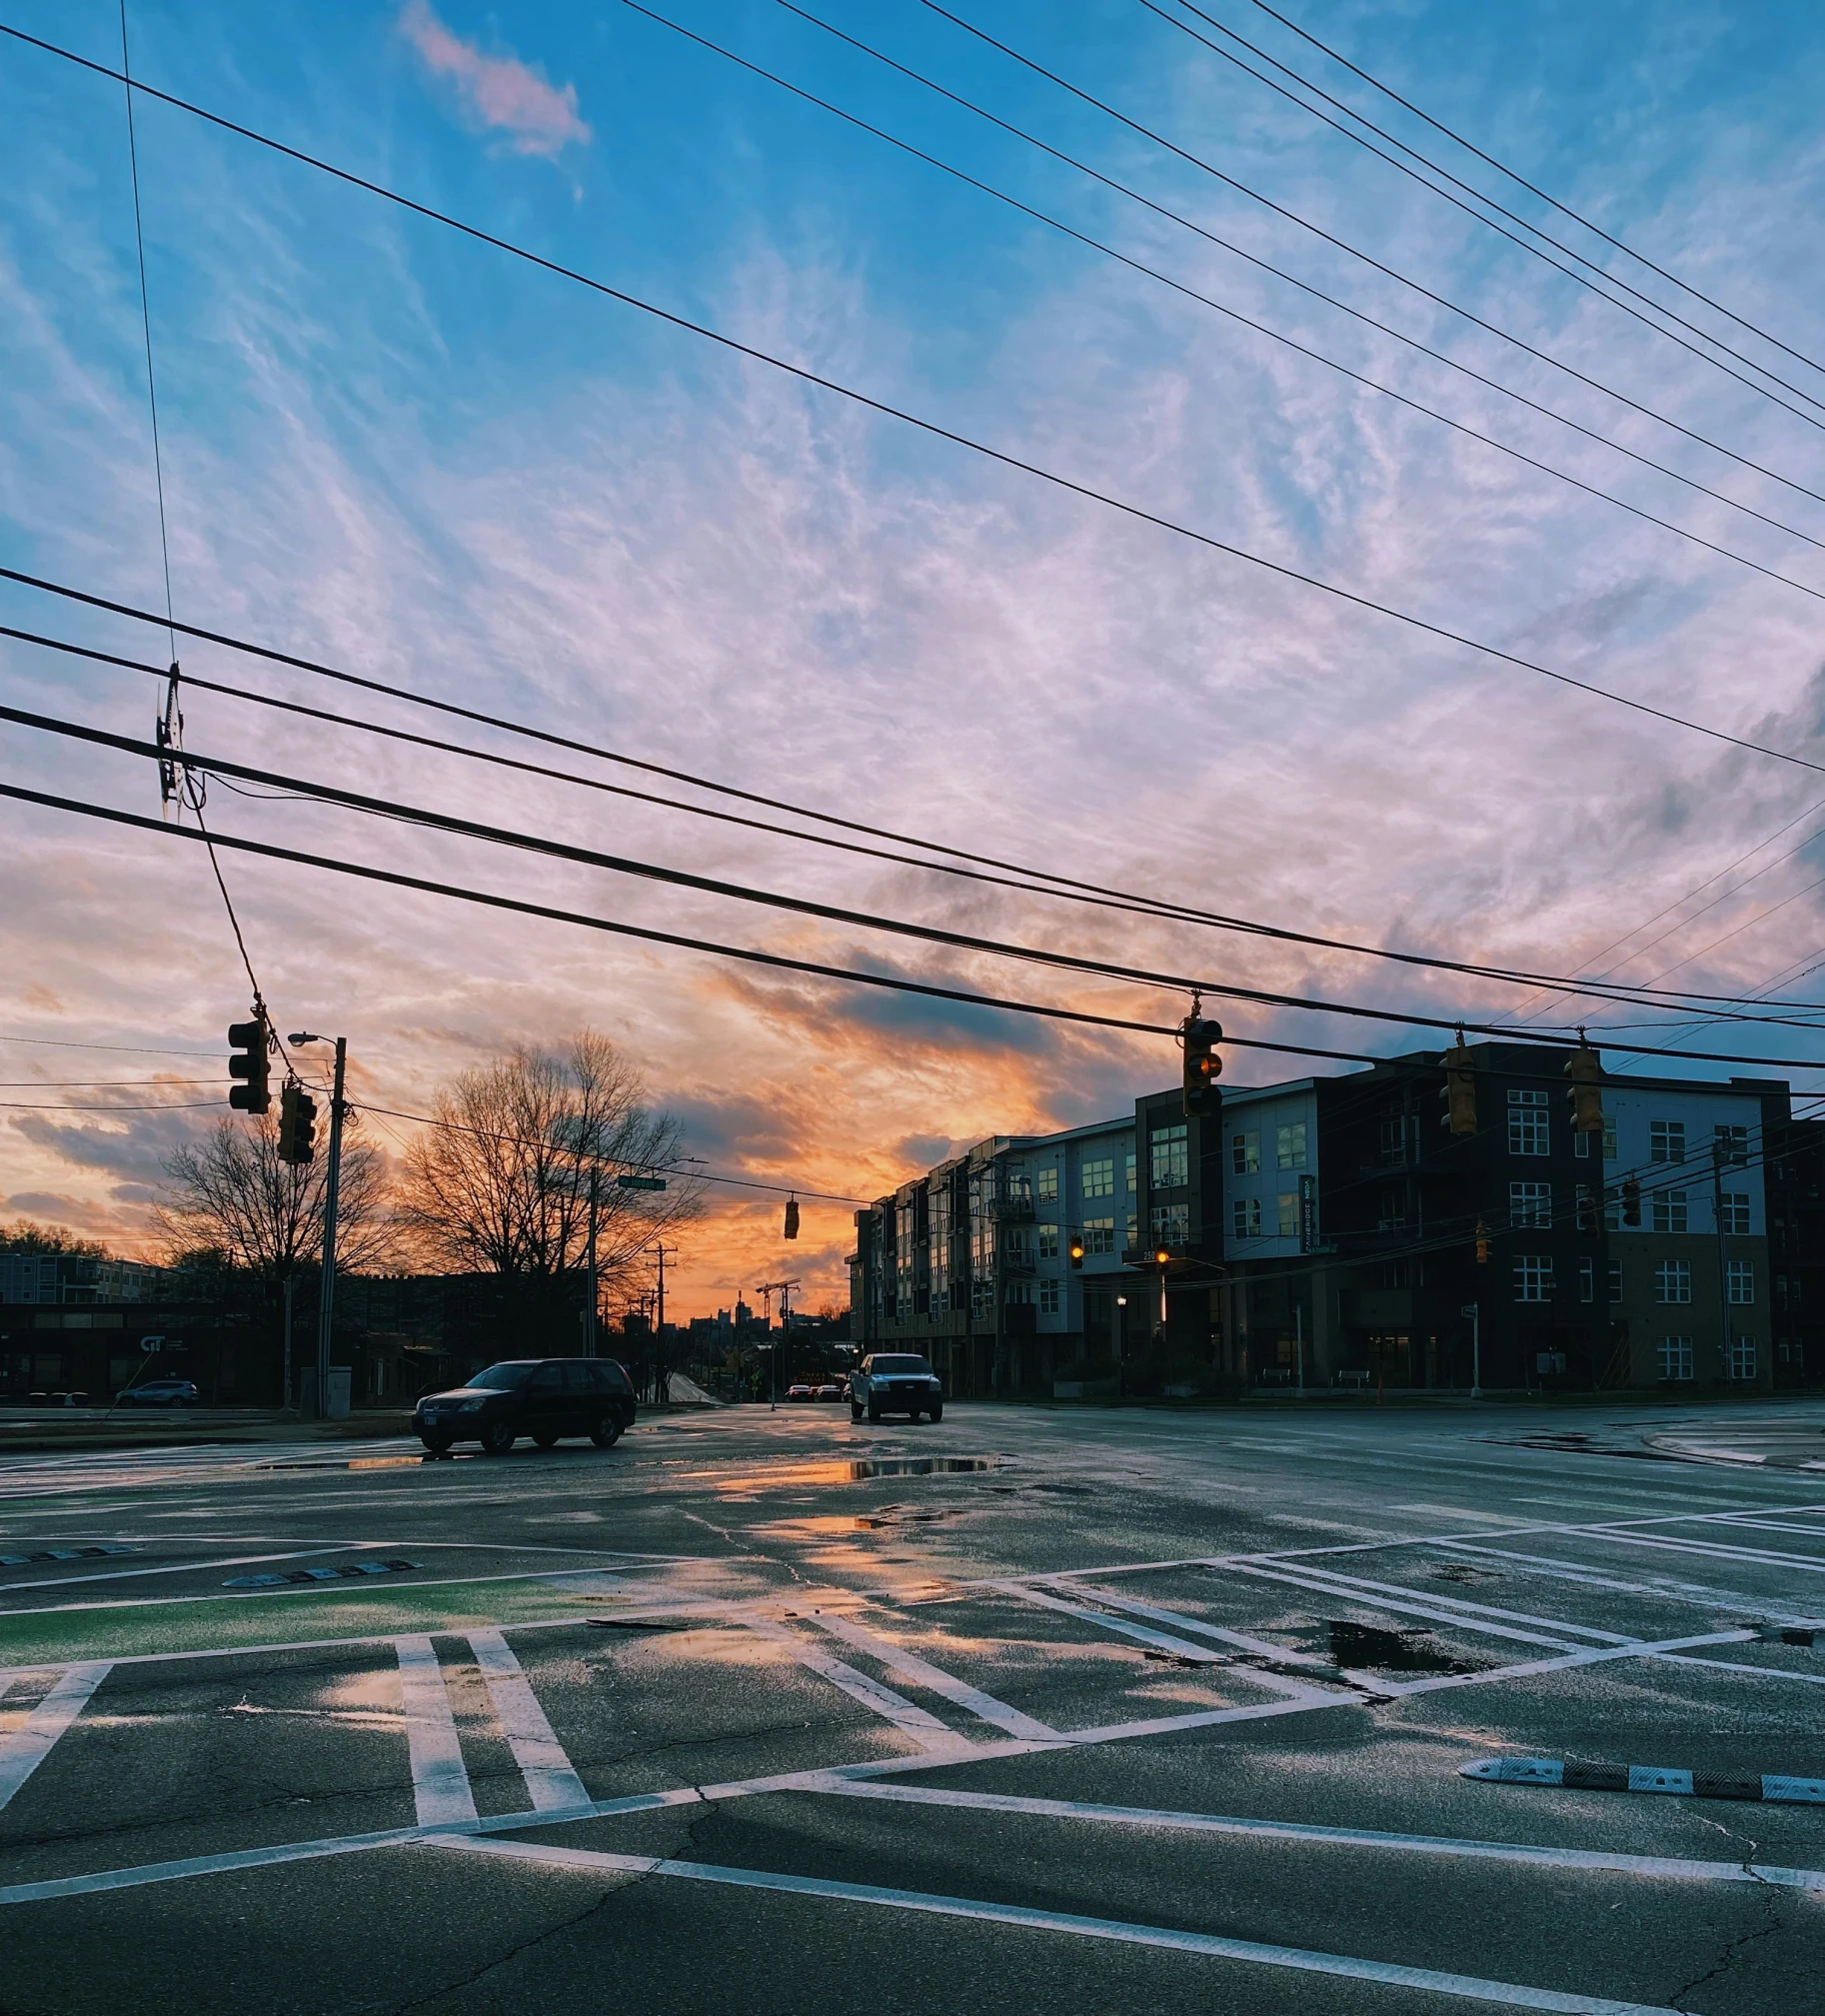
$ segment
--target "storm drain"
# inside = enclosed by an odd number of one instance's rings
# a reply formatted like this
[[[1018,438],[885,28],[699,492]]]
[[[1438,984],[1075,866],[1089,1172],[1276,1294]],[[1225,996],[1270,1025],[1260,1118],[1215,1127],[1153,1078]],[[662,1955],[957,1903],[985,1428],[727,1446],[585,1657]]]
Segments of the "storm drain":
[[[222,1584],[227,1588],[266,1588],[354,1579],[416,1569],[420,1565],[404,1559],[393,1559],[330,1567],[315,1567],[281,1573],[277,1572],[234,1578]]]
[[[6,1567],[47,1562],[76,1560],[117,1556],[132,1553],[133,1548],[113,1545],[95,1545],[76,1548],[52,1549],[0,1556],[0,1565]]]

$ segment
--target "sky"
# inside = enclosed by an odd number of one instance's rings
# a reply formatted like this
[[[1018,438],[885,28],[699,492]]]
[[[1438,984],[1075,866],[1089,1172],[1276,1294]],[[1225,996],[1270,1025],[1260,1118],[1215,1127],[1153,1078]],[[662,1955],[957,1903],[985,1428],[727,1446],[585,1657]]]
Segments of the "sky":
[[[1303,0],[1286,17],[1578,215],[1566,218],[1317,50],[1253,0],[1213,0],[1203,13],[1789,384],[1678,346],[1319,122],[1183,32],[1244,52],[1174,0],[817,2],[674,0],[491,10],[460,0],[269,9],[129,0],[133,75],[653,306],[1009,457],[999,462],[520,259],[142,94],[133,114],[160,448],[155,469],[124,91],[118,80],[0,36],[0,564],[144,610],[164,608],[159,481],[177,619],[799,806],[1108,887],[1354,941],[1539,973],[1604,973],[1714,993],[1820,1000],[1825,915],[1825,19],[1801,5]],[[668,1278],[669,1309],[703,1314],[790,1272],[808,1305],[845,1301],[855,1206],[974,1139],[1104,1118],[1177,1076],[1171,1041],[863,990],[224,852],[222,870],[278,1025],[346,1034],[356,1102],[420,1113],[458,1071],[591,1025],[625,1047],[708,1170],[811,1193],[792,1247],[773,1191],[719,1188]],[[145,1255],[165,1157],[220,1114],[223,1033],[250,991],[206,855],[195,843],[0,800],[0,1217],[33,1216]],[[825,904],[1231,985],[1549,1029],[1558,1010],[1511,988],[1007,891],[700,819],[717,798],[187,639],[184,673],[645,788],[673,803],[651,806],[191,690],[183,711],[192,750]],[[212,829],[660,931],[1143,1021],[1176,1022],[1184,994],[1037,969],[217,784]],[[0,704],[145,738],[159,692],[146,676],[0,638]],[[0,722],[0,782],[157,817],[157,782],[144,760]],[[1223,1003],[1230,1035],[1383,1054],[1438,1042],[1423,1027]],[[0,582],[0,624],[160,664],[161,630]],[[114,0],[4,0],[0,22],[118,72]],[[1620,707],[1291,579],[1302,573],[1552,671],[1801,759],[1783,763]],[[1808,1034],[1722,1023],[1699,1046],[1805,1059]],[[1233,1046],[1225,1081],[1264,1084],[1306,1066]],[[1590,223],[1755,326],[1748,331],[1605,244]],[[879,130],[872,134],[676,31],[682,26]],[[363,1136],[397,1154],[412,1123],[367,1113]],[[1019,461],[1135,508],[1121,511],[1011,466]],[[1651,1012],[1591,1005],[1592,1029]]]

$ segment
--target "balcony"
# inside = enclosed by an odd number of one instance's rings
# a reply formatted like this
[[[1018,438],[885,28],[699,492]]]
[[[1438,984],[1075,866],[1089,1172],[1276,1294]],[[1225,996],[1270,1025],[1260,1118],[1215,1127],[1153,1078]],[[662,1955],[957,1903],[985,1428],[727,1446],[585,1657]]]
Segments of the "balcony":
[[[1028,1222],[1034,1218],[1034,1203],[1030,1194],[1012,1193],[992,1196],[987,1200],[989,1215],[997,1221],[1006,1222]]]

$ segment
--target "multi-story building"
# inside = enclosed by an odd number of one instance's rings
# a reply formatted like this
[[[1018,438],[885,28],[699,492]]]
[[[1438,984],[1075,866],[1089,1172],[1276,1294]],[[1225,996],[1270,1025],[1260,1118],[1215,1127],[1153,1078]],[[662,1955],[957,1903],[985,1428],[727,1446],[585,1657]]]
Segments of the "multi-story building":
[[[168,1291],[166,1271],[153,1265],[108,1256],[63,1252],[0,1254],[0,1303],[33,1304],[86,1304],[143,1301]]]
[[[1615,1078],[1603,1082],[1603,1131],[1574,1130],[1562,1046],[1488,1041],[1469,1049],[1477,1109],[1474,1132],[1446,1130],[1440,1052],[1396,1056],[1362,1071],[1226,1092],[1219,1116],[1185,1118],[1176,1089],[1137,1099],[1131,1116],[1044,1136],[993,1136],[860,1213],[852,1270],[858,1342],[923,1349],[958,1393],[1033,1391],[1061,1371],[1119,1364],[1129,1383],[1353,1383],[1397,1387],[1577,1388],[1797,1381],[1807,1373],[1810,1268],[1825,1274],[1825,1129],[1792,1120],[1784,1081]]]

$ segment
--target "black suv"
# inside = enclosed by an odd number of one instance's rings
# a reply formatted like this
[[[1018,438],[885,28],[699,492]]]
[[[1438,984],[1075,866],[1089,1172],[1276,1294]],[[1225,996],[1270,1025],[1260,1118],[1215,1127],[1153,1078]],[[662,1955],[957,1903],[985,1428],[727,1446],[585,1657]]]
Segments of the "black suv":
[[[504,1361],[475,1374],[465,1386],[422,1397],[415,1410],[413,1428],[430,1452],[444,1453],[458,1440],[479,1440],[486,1454],[505,1454],[520,1436],[529,1435],[542,1448],[550,1448],[562,1438],[587,1436],[603,1449],[612,1446],[636,1417],[634,1390],[624,1368],[614,1360],[569,1358]]]

